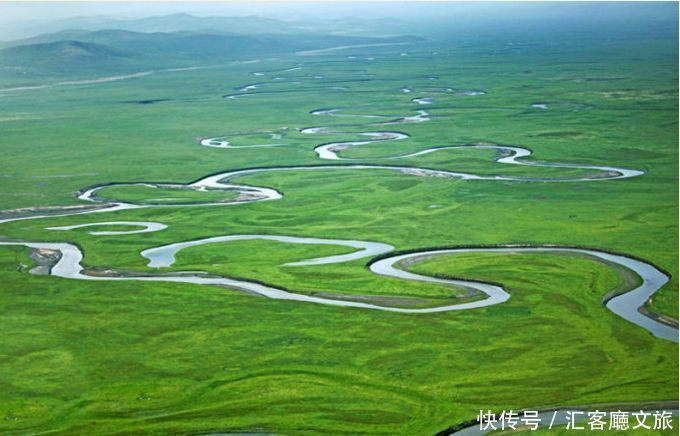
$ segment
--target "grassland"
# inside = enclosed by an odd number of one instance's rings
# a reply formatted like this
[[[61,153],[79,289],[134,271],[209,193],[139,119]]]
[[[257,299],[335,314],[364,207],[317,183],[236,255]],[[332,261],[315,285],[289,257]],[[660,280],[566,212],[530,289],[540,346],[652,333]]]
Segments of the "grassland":
[[[479,174],[566,177],[584,174],[583,170],[510,166],[496,163],[493,150],[453,149],[403,161],[382,158],[434,146],[487,142],[528,147],[536,160],[628,167],[646,171],[645,176],[624,180],[566,183],[479,181],[414,176],[383,170],[287,171],[240,176],[234,182],[275,188],[285,194],[281,200],[227,206],[146,208],[99,214],[11,222],[0,225],[0,236],[11,240],[72,241],[83,249],[87,266],[151,272],[139,251],[164,244],[226,234],[268,234],[377,241],[403,249],[472,244],[541,244],[580,245],[638,256],[670,272],[672,279],[655,297],[650,308],[677,318],[678,290],[678,166],[677,45],[661,41],[590,41],[586,51],[576,42],[555,46],[538,44],[511,50],[491,43],[468,47],[415,47],[402,57],[403,48],[367,48],[347,53],[308,57],[290,56],[190,71],[158,73],[125,81],[0,94],[2,209],[77,204],[74,193],[89,185],[131,182],[188,183],[212,173],[241,168],[292,165],[324,165],[313,150],[319,143],[354,139],[356,132],[397,129],[411,137],[343,151],[343,156],[366,158],[369,163],[418,166]],[[0,431],[22,433],[48,431],[64,434],[191,433],[222,432],[429,434],[474,417],[481,408],[512,409],[678,399],[678,348],[617,317],[600,304],[603,294],[627,285],[619,270],[575,256],[487,255],[443,257],[414,266],[417,271],[501,282],[513,296],[506,304],[476,310],[428,315],[394,314],[263,299],[226,289],[175,284],[82,282],[28,274],[19,264],[32,265],[27,249],[0,248],[2,352],[0,356]],[[461,290],[377,277],[365,267],[366,260],[314,267],[283,267],[284,262],[347,252],[345,247],[296,246],[268,241],[245,241],[186,249],[171,270],[199,270],[262,281],[306,293],[325,292],[352,296],[407,297],[424,306],[458,297]],[[44,227],[117,220],[162,222],[167,230],[140,235],[94,236],[83,230],[51,232]],[[382,120],[311,115],[312,110],[331,107],[357,114],[414,115],[414,110],[427,109],[432,121],[370,128],[353,125]],[[198,146],[198,139],[232,133],[244,146],[268,139],[265,132],[282,132],[281,147],[224,149]],[[242,85],[262,80],[251,72],[287,69],[302,62],[304,68],[270,75],[285,77],[237,99],[221,98]],[[177,193],[111,187],[101,191],[108,197],[140,202]],[[307,135],[294,129],[324,124],[351,134]],[[448,89],[485,89],[484,96],[457,96]],[[412,97],[435,96],[433,105],[413,105]],[[207,193],[181,192],[193,201]],[[535,102],[548,103],[547,111],[530,107]]]
[[[97,191],[97,197],[104,201],[121,201],[133,204],[179,204],[222,203],[230,201],[238,197],[238,192],[234,190],[209,190],[201,191],[194,189],[182,189],[175,187],[168,187],[148,185],[124,185],[122,186],[115,186],[105,187]]]

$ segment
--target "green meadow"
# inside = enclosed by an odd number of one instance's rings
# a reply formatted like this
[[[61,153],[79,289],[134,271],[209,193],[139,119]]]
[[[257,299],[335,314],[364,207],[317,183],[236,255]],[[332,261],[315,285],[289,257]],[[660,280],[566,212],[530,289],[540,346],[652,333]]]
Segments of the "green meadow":
[[[161,205],[174,204],[181,204],[220,203],[235,199],[239,194],[235,191],[231,190],[219,191],[202,191],[173,187],[134,185],[124,185],[122,186],[115,186],[105,187],[97,191],[97,197],[105,201],[122,201],[133,204],[157,204]]]
[[[448,246],[509,244],[582,246],[639,257],[668,272],[672,279],[646,304],[650,310],[678,319],[678,90],[677,43],[663,39],[593,41],[553,45],[536,42],[512,50],[495,42],[371,47],[304,56],[296,54],[257,58],[257,63],[219,62],[197,70],[159,72],[121,81],[0,93],[1,210],[87,204],[76,197],[86,187],[112,183],[161,183],[161,187],[114,185],[97,191],[101,198],[161,206],[0,223],[1,240],[72,242],[83,250],[86,268],[157,273],[139,253],[151,247],[222,235],[261,234],[384,242],[401,251]],[[639,280],[632,272],[588,258],[564,254],[472,254],[432,257],[409,267],[413,272],[501,283],[512,296],[506,303],[483,308],[432,314],[404,314],[268,299],[221,287],[127,281],[91,282],[28,274],[35,262],[22,247],[0,247],[0,419],[0,434],[202,434],[207,433],[344,434],[431,434],[475,417],[480,409],[539,409],[561,406],[658,402],[678,399],[678,347],[611,313],[602,303],[604,294],[630,290]],[[196,271],[260,282],[301,293],[405,307],[432,307],[482,298],[461,288],[381,277],[366,268],[370,258],[318,266],[285,266],[290,262],[351,252],[349,247],[250,240],[186,248],[167,271]],[[413,175],[385,169],[288,170],[240,175],[229,183],[276,188],[283,199],[229,205],[238,192],[170,188],[162,184],[188,184],[214,173],[273,166],[349,165],[359,162],[321,160],[313,149],[322,143],[366,140],[359,132],[399,131],[409,139],[378,142],[337,152],[366,164],[419,167],[482,175],[556,179],[548,182],[477,180]],[[512,165],[496,162],[498,150],[464,147],[407,158],[392,158],[431,147],[482,144],[518,145],[534,152],[526,161],[621,167],[646,171],[643,176],[620,180],[558,181],[599,175],[595,170]],[[146,234],[95,236],[96,227],[56,232],[44,228],[107,221],[156,221],[169,228]],[[416,114],[427,110],[429,122],[375,125]],[[206,137],[220,137],[242,148],[215,148],[198,145]],[[306,134],[299,129],[330,125],[329,133]],[[313,115],[312,110],[335,108],[344,116]],[[416,97],[434,97],[432,104],[413,104]],[[256,89],[238,92],[237,87],[260,82]],[[486,95],[459,95],[466,90],[484,90]],[[101,227],[105,230],[130,230],[134,227]]]

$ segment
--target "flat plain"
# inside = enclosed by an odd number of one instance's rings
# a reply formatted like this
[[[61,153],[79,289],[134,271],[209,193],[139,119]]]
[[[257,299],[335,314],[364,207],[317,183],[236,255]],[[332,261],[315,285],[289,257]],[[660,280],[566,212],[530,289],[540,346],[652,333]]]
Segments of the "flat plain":
[[[140,253],[153,247],[223,235],[273,235],[381,242],[402,250],[466,246],[527,245],[579,246],[641,258],[672,277],[646,305],[650,311],[678,318],[678,133],[677,44],[660,38],[641,41],[594,39],[557,44],[503,45],[496,41],[440,46],[419,43],[253,58],[178,71],[161,71],[124,80],[0,92],[1,180],[2,219],[36,212],[28,209],[91,203],[76,198],[87,187],[110,184],[97,192],[98,197],[154,206],[0,223],[2,240],[70,242],[83,250],[83,266],[103,274],[110,268],[130,274],[159,274]],[[630,290],[640,281],[631,271],[575,254],[464,254],[433,256],[406,267],[416,273],[500,283],[512,297],[505,303],[476,309],[438,313],[399,313],[263,298],[225,287],[136,281],[86,281],[28,274],[35,263],[27,247],[0,247],[2,349],[0,356],[0,432],[71,434],[193,433],[362,434],[431,434],[475,417],[480,409],[541,409],[568,405],[653,404],[678,399],[678,347],[613,314],[602,303],[605,294]],[[415,309],[479,300],[481,295],[464,288],[384,277],[368,270],[369,257],[331,265],[291,266],[286,263],[353,252],[346,246],[243,240],[185,248],[163,272],[196,271],[262,283],[303,294]],[[276,189],[282,199],[238,202],[239,191],[185,188],[208,175],[246,168],[299,167],[234,176],[229,183]],[[56,231],[45,228],[102,222],[160,222],[168,228],[144,234],[94,235],[88,232],[140,229],[124,225]],[[327,143],[368,140],[361,132],[401,132],[408,137],[335,149],[340,161],[320,159],[314,148]],[[424,168],[485,176],[481,181],[383,168],[351,168],[360,165]],[[496,161],[508,153],[487,145],[522,147],[533,153],[521,160],[540,165],[511,165]],[[619,179],[585,165],[643,170],[642,176]],[[206,137],[229,142],[230,147],[200,145]],[[431,147],[462,146],[409,157],[402,157]],[[425,110],[428,121],[396,121],[421,114]],[[549,167],[541,163],[567,163],[578,167]]]

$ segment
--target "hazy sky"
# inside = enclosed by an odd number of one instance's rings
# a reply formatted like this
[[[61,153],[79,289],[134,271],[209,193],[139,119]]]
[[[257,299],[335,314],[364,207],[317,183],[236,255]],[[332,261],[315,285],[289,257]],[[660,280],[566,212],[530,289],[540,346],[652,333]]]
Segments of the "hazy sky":
[[[0,21],[7,22],[18,20],[59,19],[77,16],[102,15],[125,17],[138,17],[182,12],[198,15],[255,15],[294,19],[302,15],[316,15],[323,13],[350,15],[369,10],[387,15],[391,15],[424,8],[442,10],[454,7],[467,8],[465,4],[456,4],[440,2],[408,2],[362,2],[340,1],[329,2],[313,1],[276,2],[244,1],[210,2],[185,1],[181,2],[0,2]]]
[[[465,14],[473,11],[489,13],[498,12],[502,13],[523,11],[549,13],[559,13],[567,9],[584,11],[590,13],[613,8],[638,8],[630,3],[610,3],[606,6],[601,3],[533,2],[529,3],[515,2],[451,2],[411,1],[407,2],[381,1],[364,2],[348,1],[301,1],[285,2],[281,1],[267,2],[253,1],[247,2],[237,1],[204,2],[192,1],[170,2],[10,2],[0,1],[0,22],[13,22],[27,20],[53,20],[79,16],[102,15],[130,18],[183,12],[198,15],[257,15],[286,19],[307,18],[320,15],[345,16],[368,14],[374,17],[412,16],[412,14],[429,16]]]
[[[73,17],[94,16],[104,16],[118,18],[136,18],[182,12],[200,16],[218,15],[223,16],[255,15],[286,20],[331,20],[337,17],[352,17],[373,19],[394,18],[413,23],[424,31],[430,26],[467,26],[476,22],[483,26],[500,28],[503,22],[522,29],[537,25],[548,26],[589,22],[597,26],[600,22],[625,28],[642,25],[653,26],[658,22],[671,20],[677,24],[678,3],[624,2],[439,2],[416,1],[404,2],[384,1],[372,2],[332,1],[263,2],[255,1],[198,2],[192,1],[164,2],[8,2],[0,1],[0,40],[20,32],[35,34],[56,30],[45,23]]]

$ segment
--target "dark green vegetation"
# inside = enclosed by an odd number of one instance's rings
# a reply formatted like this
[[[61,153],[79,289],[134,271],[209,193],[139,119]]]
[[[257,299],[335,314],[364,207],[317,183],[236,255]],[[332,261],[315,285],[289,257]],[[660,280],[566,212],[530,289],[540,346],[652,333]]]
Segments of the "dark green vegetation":
[[[188,183],[218,171],[275,165],[329,165],[312,151],[319,143],[352,139],[357,131],[400,130],[411,138],[354,148],[341,155],[368,158],[367,162],[455,170],[469,173],[561,177],[585,173],[581,170],[522,167],[494,163],[495,151],[460,149],[400,160],[381,158],[435,146],[487,142],[530,147],[536,160],[645,169],[645,176],[624,180],[569,183],[540,183],[461,180],[408,175],[382,170],[291,171],[240,176],[234,182],[275,188],[285,194],[281,200],[226,206],[153,208],[0,224],[0,236],[9,240],[72,241],[84,249],[86,266],[152,272],[138,252],[162,244],[228,234],[268,234],[377,241],[402,249],[471,244],[563,244],[607,249],[643,258],[670,272],[672,279],[653,300],[651,308],[677,318],[678,286],[678,167],[677,46],[674,39],[592,40],[563,40],[558,44],[497,40],[468,46],[426,43],[346,50],[314,56],[282,55],[252,63],[219,63],[201,70],[159,72],[122,81],[0,93],[1,163],[0,209],[77,204],[74,194],[85,186],[114,182]],[[480,408],[512,409],[618,402],[674,400],[678,398],[678,348],[617,317],[600,304],[606,292],[631,287],[623,272],[576,256],[484,255],[443,257],[415,265],[417,271],[501,282],[513,296],[507,303],[482,309],[429,315],[409,315],[270,300],[221,288],[137,282],[85,282],[30,275],[19,264],[32,265],[27,249],[0,247],[0,328],[3,340],[0,374],[0,431],[76,434],[245,432],[430,434],[476,416]],[[242,241],[188,249],[180,253],[172,270],[200,270],[261,281],[302,292],[324,292],[422,306],[446,303],[463,294],[460,290],[378,277],[368,271],[365,260],[314,267],[283,267],[286,262],[347,252],[346,247],[298,246],[267,241]],[[118,220],[157,221],[170,226],[164,231],[139,235],[92,236],[84,229],[67,232],[46,231],[45,227]],[[331,107],[355,114],[415,115],[414,110],[426,109],[433,119],[425,123],[365,127],[353,125],[385,120],[311,115],[311,110]],[[134,201],[172,197],[194,200],[223,193],[109,187],[101,195]],[[233,144],[285,143],[278,147],[223,149],[199,146],[198,139],[238,132]],[[334,124],[350,134],[300,134],[296,128]],[[221,98],[242,85],[266,82],[240,99]],[[485,89],[485,96],[457,96],[448,90]],[[418,96],[436,97],[432,105],[415,105],[409,101]],[[24,83],[3,75],[7,87]],[[537,102],[549,104],[547,111],[530,107]],[[281,132],[282,139],[267,139],[268,132]]]

